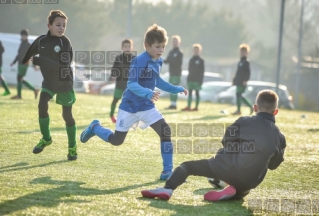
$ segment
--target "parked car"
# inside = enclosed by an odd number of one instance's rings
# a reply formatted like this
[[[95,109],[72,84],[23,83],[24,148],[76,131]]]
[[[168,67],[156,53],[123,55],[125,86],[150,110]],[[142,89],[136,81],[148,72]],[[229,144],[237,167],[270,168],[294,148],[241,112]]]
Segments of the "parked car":
[[[215,103],[217,102],[217,99],[219,92],[223,91],[230,87],[232,83],[230,82],[218,81],[214,81],[212,82],[207,82],[203,83],[202,88],[200,92],[200,97],[201,101],[205,101]]]
[[[276,83],[257,81],[248,81],[246,90],[243,96],[247,97],[251,102],[255,102],[256,97],[259,91],[263,90],[268,89],[275,91],[276,89]],[[279,100],[279,105],[277,106],[289,109],[294,109],[294,106],[292,101],[292,97],[289,93],[287,87],[283,85],[279,85],[279,90],[278,94]],[[230,87],[224,91],[220,92],[217,96],[217,101],[220,103],[226,103],[235,104],[236,102],[236,86],[232,86]]]

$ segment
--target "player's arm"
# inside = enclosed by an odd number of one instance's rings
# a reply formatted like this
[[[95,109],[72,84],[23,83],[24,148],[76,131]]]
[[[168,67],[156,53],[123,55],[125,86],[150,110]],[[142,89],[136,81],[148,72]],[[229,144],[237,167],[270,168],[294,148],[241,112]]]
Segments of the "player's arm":
[[[159,76],[158,77],[156,81],[156,87],[164,91],[168,92],[172,94],[175,94],[180,93],[185,91],[185,89],[184,88],[180,86],[176,86],[169,83],[165,81]]]
[[[44,36],[42,35],[43,36],[39,36],[31,45],[28,49],[25,55],[22,60],[23,65],[24,64],[28,64],[31,57],[35,55],[39,54],[39,49],[38,47],[40,39]]]
[[[119,66],[120,66],[120,60],[118,55],[115,60],[111,69],[111,75],[109,79],[110,80],[112,80],[112,78],[116,78],[120,76],[121,71],[119,70],[121,70]]]
[[[199,78],[201,86],[202,85],[204,77],[205,68],[205,64],[203,58],[200,66],[199,76],[201,76]]]
[[[144,64],[144,66],[139,62],[137,62],[137,58],[134,58],[132,61],[129,72],[128,80],[127,84],[127,88],[135,94],[140,97],[144,98],[151,99],[154,93],[151,89],[145,88],[140,85],[139,86],[138,79],[142,70],[140,69],[144,68],[144,69],[146,68]]]
[[[281,135],[280,140],[280,142],[279,151],[271,158],[269,163],[268,166],[269,169],[272,170],[276,169],[284,160],[284,154],[286,146],[286,140],[284,135],[283,134],[279,134]]]
[[[0,54],[2,54],[5,50],[0,40]]]
[[[170,64],[171,62],[172,54],[171,56],[171,51],[170,51],[167,57],[163,62],[166,64]]]

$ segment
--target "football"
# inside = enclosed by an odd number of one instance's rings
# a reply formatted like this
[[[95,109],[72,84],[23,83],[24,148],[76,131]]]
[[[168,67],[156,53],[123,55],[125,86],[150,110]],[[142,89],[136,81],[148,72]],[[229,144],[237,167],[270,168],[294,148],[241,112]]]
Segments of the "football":
[[[222,189],[226,187],[227,186],[229,185],[225,182],[217,179],[211,178],[207,178],[209,183],[214,187],[212,188],[218,189]]]

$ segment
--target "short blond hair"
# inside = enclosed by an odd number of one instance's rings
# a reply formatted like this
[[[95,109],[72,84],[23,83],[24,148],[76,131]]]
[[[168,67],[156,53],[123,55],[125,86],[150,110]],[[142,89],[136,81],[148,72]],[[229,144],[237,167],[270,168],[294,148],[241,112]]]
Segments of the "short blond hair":
[[[171,38],[173,39],[171,40],[176,39],[177,39],[180,44],[181,40],[181,37],[178,35],[173,35]]]
[[[256,98],[256,103],[258,107],[259,111],[266,112],[273,114],[276,109],[277,109],[278,105],[279,99],[278,95],[274,91],[267,89],[259,92]]]
[[[162,27],[156,24],[152,24],[154,25],[149,26],[145,34],[144,39],[144,43],[146,43],[150,46],[155,43],[165,43],[166,46],[168,39],[166,30]]]
[[[240,50],[243,50],[247,52],[248,54],[250,51],[250,46],[247,44],[241,44],[239,47]]]
[[[193,43],[193,48],[197,48],[201,51],[202,51],[202,47],[201,44],[197,43],[195,43],[194,45]]]

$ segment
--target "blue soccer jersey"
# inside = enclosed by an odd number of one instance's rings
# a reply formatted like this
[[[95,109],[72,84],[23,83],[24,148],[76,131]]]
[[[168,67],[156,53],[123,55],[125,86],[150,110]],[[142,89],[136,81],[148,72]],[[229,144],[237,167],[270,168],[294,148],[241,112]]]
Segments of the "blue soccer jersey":
[[[119,108],[130,113],[134,113],[151,109],[155,107],[154,103],[150,100],[153,95],[155,87],[172,94],[176,94],[184,91],[184,88],[180,86],[175,86],[163,80],[159,75],[163,62],[162,57],[157,60],[153,60],[149,54],[145,51],[132,60],[130,68],[128,81],[126,90],[124,92],[121,104],[120,104]]]

